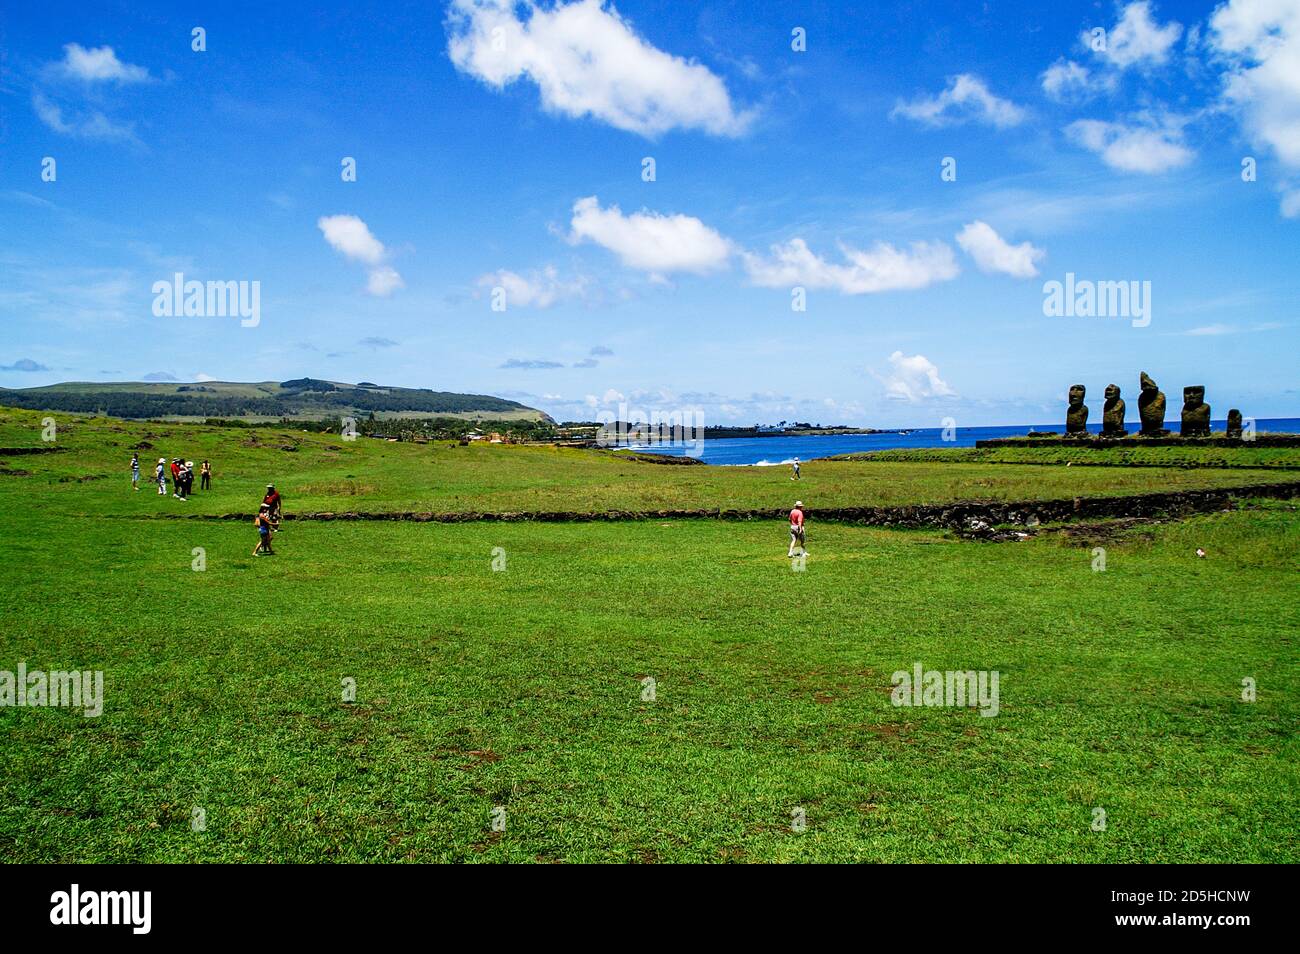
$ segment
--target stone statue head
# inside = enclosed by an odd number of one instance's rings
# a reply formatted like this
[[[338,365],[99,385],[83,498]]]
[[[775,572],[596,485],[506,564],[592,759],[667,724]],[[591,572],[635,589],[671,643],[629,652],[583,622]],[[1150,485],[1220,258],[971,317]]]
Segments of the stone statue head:
[[[1150,377],[1146,372],[1141,372],[1140,377],[1140,390],[1143,392],[1153,392],[1158,390],[1158,386]]]
[[[1105,399],[1109,402],[1119,399],[1121,394],[1121,390],[1120,387],[1114,384],[1109,384],[1105,390]]]
[[[1086,387],[1081,384],[1071,385],[1069,392],[1069,407],[1078,407],[1083,404],[1086,392]]]
[[[1184,400],[1186,408],[1196,408],[1201,406],[1204,402],[1205,386],[1188,386],[1184,388]]]

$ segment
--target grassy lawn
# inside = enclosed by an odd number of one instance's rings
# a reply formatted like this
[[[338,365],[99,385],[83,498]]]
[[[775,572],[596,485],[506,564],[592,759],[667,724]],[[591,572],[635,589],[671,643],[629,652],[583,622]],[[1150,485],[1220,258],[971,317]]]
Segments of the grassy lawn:
[[[392,443],[276,429],[246,429],[84,420],[54,414],[58,427],[55,453],[0,456],[0,508],[14,509],[32,505],[60,514],[139,516],[252,512],[270,481],[284,493],[288,512],[367,510],[386,511],[458,512],[740,509],[788,507],[797,496],[813,508],[922,504],[964,500],[1033,500],[1142,493],[1161,490],[1245,486],[1288,479],[1294,474],[1264,467],[1077,467],[969,460],[959,452],[925,461],[810,461],[803,466],[803,481],[790,481],[786,468],[732,468],[652,464],[622,459],[615,453],[548,447]],[[215,471],[214,490],[183,503],[159,496],[148,486],[153,461],[183,454],[194,461],[211,460]],[[40,447],[40,413],[0,409],[0,447]],[[152,447],[141,451],[143,491],[133,495],[128,488],[131,449],[143,441]],[[1300,450],[1281,450],[1259,457],[1260,463],[1286,459],[1300,467]]]
[[[949,448],[906,449],[878,451],[865,454],[843,455],[843,459],[884,463],[978,463],[1058,465],[1068,463],[1074,466],[1120,466],[1206,468],[1222,467],[1226,468],[1300,470],[1300,448],[1186,446],[1118,447],[1096,448],[1075,446],[1059,441],[1041,447]]]
[[[680,520],[616,524],[290,524],[277,538],[278,557],[250,558],[253,528],[241,523],[67,516],[59,510],[125,512],[138,503],[105,480],[70,486],[0,476],[7,488],[0,548],[0,667],[104,669],[105,710],[99,719],[62,709],[0,708],[0,856],[13,861],[255,860],[260,861],[1275,861],[1300,861],[1300,597],[1300,513],[1288,502],[1150,527],[1107,542],[1107,571],[1093,572],[1091,547],[1053,534],[1007,545],[963,542],[944,534],[810,524],[808,568],[792,573],[781,524]],[[919,662],[929,669],[999,670],[1001,712],[892,706],[890,674]],[[457,456],[459,473],[503,449],[435,450],[432,459]],[[572,457],[574,472],[623,465]],[[676,479],[679,468],[646,466],[647,479]],[[1258,701],[1241,701],[1242,678],[1258,680]],[[370,448],[388,454],[377,481],[407,448]],[[343,678],[356,679],[356,702],[341,701]],[[490,830],[495,807],[506,808],[506,831]],[[655,701],[642,701],[644,676],[657,680]],[[206,570],[192,570],[193,547],[205,548]],[[77,469],[72,452],[40,459]],[[206,831],[191,830],[193,808],[205,811]],[[1106,830],[1091,830],[1095,807],[1106,810]],[[794,809],[806,811],[807,830],[792,831]],[[495,547],[505,550],[505,572],[490,567]],[[53,494],[22,499],[15,485]]]

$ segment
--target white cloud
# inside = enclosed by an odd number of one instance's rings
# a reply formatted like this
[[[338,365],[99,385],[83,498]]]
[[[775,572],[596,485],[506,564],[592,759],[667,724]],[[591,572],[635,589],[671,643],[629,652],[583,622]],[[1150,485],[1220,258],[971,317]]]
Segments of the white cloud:
[[[106,141],[121,141],[139,145],[133,122],[114,120],[102,110],[112,97],[93,87],[108,85],[122,86],[150,82],[152,78],[144,67],[122,62],[110,46],[87,49],[76,43],[65,44],[63,59],[45,64],[39,72],[39,81],[32,93],[32,106],[39,119],[49,128],[63,135]],[[78,101],[83,97],[90,100],[89,104]]]
[[[643,40],[611,5],[607,9],[601,0],[581,0],[544,9],[528,0],[519,5],[509,0],[453,0],[448,19],[450,58],[457,68],[498,89],[525,77],[538,87],[544,109],[573,117],[592,116],[620,129],[652,137],[675,128],[698,129],[717,135],[734,136],[744,132],[752,116],[735,110],[724,82],[706,67],[660,50]],[[525,21],[516,14],[520,5],[529,12]]]
[[[1289,218],[1295,218],[1300,217],[1300,188],[1295,188],[1284,192],[1281,204],[1281,212],[1284,217]]]
[[[561,280],[556,269],[550,265],[539,271],[531,271],[526,276],[504,269],[483,275],[476,282],[482,288],[502,287],[505,291],[507,307],[527,307],[546,308],[563,300],[583,296],[587,283],[585,279],[579,278],[569,281]]]
[[[320,217],[317,224],[328,244],[347,258],[370,266],[366,290],[377,297],[387,297],[404,286],[400,274],[386,262],[388,250],[370,231],[366,223],[355,215],[340,214]]]
[[[1169,51],[1182,33],[1182,27],[1177,21],[1158,26],[1151,14],[1151,3],[1146,0],[1139,0],[1124,7],[1119,20],[1106,34],[1105,48],[1095,54],[1120,69],[1134,65],[1159,65],[1167,60]],[[1091,50],[1092,46],[1091,31],[1085,31],[1081,36],[1081,42]]]
[[[1035,262],[1045,255],[1044,250],[1035,247],[1027,241],[1015,246],[1010,245],[987,223],[978,220],[966,225],[956,237],[957,244],[971,257],[982,271],[989,273],[1002,273],[1017,278],[1030,278],[1039,274]]]
[[[583,402],[586,407],[590,408],[594,408],[619,404],[626,402],[627,398],[624,394],[612,388],[608,388],[601,397],[590,394],[586,395]]]
[[[387,297],[405,286],[400,274],[390,266],[383,265],[370,270],[367,282],[367,291],[372,295],[379,297]]]
[[[1291,0],[1233,0],[1218,7],[1211,19],[1209,41],[1212,48],[1225,58],[1224,99],[1239,112],[1245,132],[1256,143],[1271,148],[1289,172],[1300,172],[1300,5]],[[1282,214],[1288,217],[1300,216],[1300,189],[1294,183],[1283,187]]]
[[[1239,326],[1220,323],[1192,328],[1182,334],[1189,336],[1215,336],[1230,335],[1249,332],[1263,332],[1277,330],[1285,326],[1280,322],[1266,322],[1257,324],[1244,328]]]
[[[1194,152],[1184,144],[1181,119],[1167,114],[1162,118],[1147,116],[1138,117],[1137,121],[1126,123],[1095,120],[1079,120],[1066,127],[1065,133],[1082,147],[1099,155],[1106,164],[1121,171],[1154,174],[1184,166],[1194,158]]]
[[[1042,88],[1047,95],[1058,100],[1068,98],[1070,94],[1088,89],[1089,70],[1074,61],[1059,60],[1042,74]]]
[[[32,104],[37,115],[47,127],[59,133],[81,138],[114,141],[138,142],[134,132],[134,124],[116,122],[98,110],[69,115],[60,106],[38,91],[33,94]]]
[[[1049,98],[1061,103],[1080,103],[1088,100],[1099,93],[1113,90],[1117,84],[1117,71],[1111,70],[1101,73],[1091,72],[1089,68],[1073,60],[1059,59],[1041,75],[1041,85],[1044,92]]]
[[[340,214],[331,216],[322,216],[317,223],[327,242],[346,257],[372,265],[381,264],[386,252],[384,245],[375,238],[364,221],[353,215]]]
[[[114,82],[122,84],[147,82],[150,78],[147,68],[120,61],[112,47],[106,46],[88,49],[76,43],[69,43],[64,46],[64,59],[55,64],[56,71],[66,77],[90,83],[97,82]]]
[[[952,249],[943,242],[914,242],[908,251],[880,241],[865,251],[841,244],[839,249],[848,263],[842,264],[831,263],[812,252],[800,237],[783,244],[773,245],[767,258],[744,252],[744,261],[751,280],[754,284],[765,287],[784,287],[831,288],[850,295],[897,290],[919,289],[934,283],[955,278],[959,271]]]
[[[589,240],[615,253],[624,265],[658,275],[674,272],[704,273],[726,267],[733,248],[729,241],[697,218],[681,214],[666,215],[645,210],[625,216],[616,204],[602,210],[596,196],[578,199],[574,204],[569,241]]]
[[[564,368],[564,363],[550,360],[509,358],[497,367],[501,369],[528,370],[546,370]]]
[[[1015,126],[1026,118],[1025,110],[1010,101],[994,95],[980,78],[971,74],[961,74],[950,78],[948,86],[934,97],[921,97],[911,102],[898,101],[890,116],[902,116],[935,126],[954,124],[972,119],[1000,128]]]
[[[922,355],[905,356],[901,351],[895,351],[889,356],[890,370],[883,375],[873,373],[885,386],[887,399],[916,402],[926,399],[954,396],[956,392],[940,378],[938,368],[928,359]]]
[[[194,376],[194,381],[199,383],[216,381],[218,379],[205,373],[196,373]]]

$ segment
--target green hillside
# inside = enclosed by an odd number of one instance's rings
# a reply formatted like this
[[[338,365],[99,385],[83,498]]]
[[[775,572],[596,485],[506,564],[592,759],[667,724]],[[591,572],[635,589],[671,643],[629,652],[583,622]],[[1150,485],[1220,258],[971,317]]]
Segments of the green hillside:
[[[0,389],[0,405],[27,409],[87,413],[103,413],[115,417],[141,419],[172,418],[237,418],[249,420],[291,418],[314,420],[347,416],[442,416],[523,420],[547,420],[544,412],[495,396],[384,386],[368,383],[350,384],[306,377],[278,382],[72,382],[22,389]]]

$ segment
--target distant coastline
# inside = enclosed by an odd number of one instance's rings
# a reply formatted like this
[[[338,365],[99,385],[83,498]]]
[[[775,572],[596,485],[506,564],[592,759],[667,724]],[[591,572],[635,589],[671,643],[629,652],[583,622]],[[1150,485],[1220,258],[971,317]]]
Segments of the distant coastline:
[[[750,427],[709,426],[704,429],[704,439],[715,439],[768,438],[884,434],[906,434],[911,432],[905,428],[882,429],[841,426],[825,426],[804,425],[784,428],[758,426]]]
[[[638,453],[683,456],[702,450],[699,458],[706,464],[725,466],[786,466],[796,459],[807,461],[847,454],[869,453],[875,451],[938,448],[972,448],[981,440],[1022,437],[1030,431],[1063,431],[1063,426],[1039,425],[960,427],[946,433],[944,428],[924,428],[888,430],[846,429],[845,433],[830,434],[822,432],[794,435],[782,433],[740,437],[715,437],[712,430],[707,431],[703,442],[641,442],[627,448]],[[1260,418],[1255,422],[1259,432],[1300,434],[1300,418]],[[1227,421],[1212,421],[1215,431],[1223,431]],[[1089,431],[1100,432],[1099,423]]]

